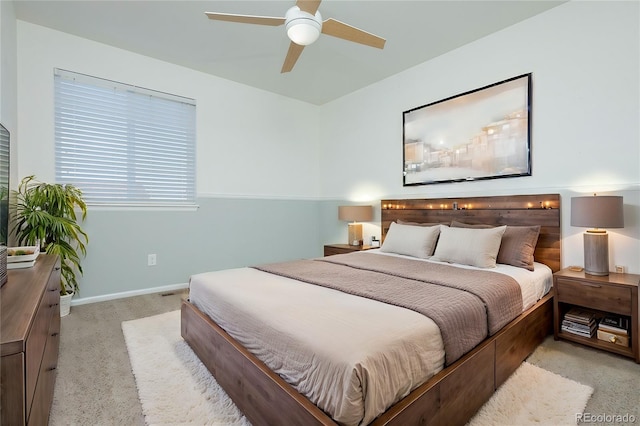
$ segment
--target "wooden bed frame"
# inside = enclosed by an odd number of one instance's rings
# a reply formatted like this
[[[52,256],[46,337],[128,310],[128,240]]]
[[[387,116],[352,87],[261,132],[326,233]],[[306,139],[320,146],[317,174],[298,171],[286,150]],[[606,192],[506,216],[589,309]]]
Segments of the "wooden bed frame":
[[[454,363],[417,388],[371,423],[375,426],[433,424],[464,425],[534,350],[552,330],[553,298],[550,292],[535,305]],[[271,370],[208,317],[186,300],[182,305],[181,334],[238,407],[253,425],[337,425],[331,418]],[[536,261],[546,264],[555,272],[560,269],[560,198],[558,194],[513,196],[391,200],[381,200],[382,237],[384,238],[391,222],[399,219],[411,222],[448,222],[455,220],[467,223],[479,223],[501,225],[542,225],[535,255]],[[458,210],[451,208],[457,202]]]

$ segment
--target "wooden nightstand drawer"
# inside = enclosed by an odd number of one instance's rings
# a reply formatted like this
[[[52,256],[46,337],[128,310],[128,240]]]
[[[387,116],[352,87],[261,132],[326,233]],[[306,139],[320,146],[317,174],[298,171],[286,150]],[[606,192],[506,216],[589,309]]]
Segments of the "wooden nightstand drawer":
[[[348,253],[358,250],[353,250],[349,249],[334,247],[326,247],[325,245],[324,252],[324,256],[329,256],[331,255]]]
[[[582,280],[575,280],[568,278],[558,277],[557,280],[556,296],[559,302],[569,303],[585,307],[596,307],[600,310],[630,316],[632,312],[631,293],[631,289],[627,287],[620,287],[599,282],[591,282]]]
[[[378,247],[373,247],[368,245],[356,246],[345,244],[330,244],[328,245],[324,245],[324,256],[328,256],[332,255],[349,253],[354,252],[369,250]]]

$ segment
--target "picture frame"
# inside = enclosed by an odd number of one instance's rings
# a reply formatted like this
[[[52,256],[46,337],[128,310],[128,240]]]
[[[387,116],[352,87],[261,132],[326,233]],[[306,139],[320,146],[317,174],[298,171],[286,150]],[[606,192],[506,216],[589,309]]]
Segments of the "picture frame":
[[[532,174],[531,157],[531,72],[418,107],[403,112],[403,186],[410,186],[528,176]]]

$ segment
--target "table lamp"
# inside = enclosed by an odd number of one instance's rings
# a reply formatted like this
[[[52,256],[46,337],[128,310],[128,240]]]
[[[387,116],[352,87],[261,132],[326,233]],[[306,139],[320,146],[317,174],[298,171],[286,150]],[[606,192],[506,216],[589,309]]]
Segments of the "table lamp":
[[[362,228],[362,224],[356,222],[362,222],[371,221],[373,217],[373,211],[372,206],[339,206],[338,211],[338,216],[339,220],[352,222],[348,224],[348,244],[357,246],[363,244]]]
[[[592,228],[584,232],[584,259],[585,273],[593,275],[604,276],[609,275],[608,234],[605,228],[624,228],[623,207],[623,196],[594,196],[576,197],[571,198],[571,226]]]

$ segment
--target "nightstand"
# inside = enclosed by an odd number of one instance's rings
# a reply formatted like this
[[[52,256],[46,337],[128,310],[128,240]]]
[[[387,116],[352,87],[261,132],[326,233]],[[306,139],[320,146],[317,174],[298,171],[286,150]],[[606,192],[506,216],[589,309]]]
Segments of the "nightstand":
[[[366,245],[355,246],[347,244],[330,244],[328,245],[324,245],[324,256],[328,256],[332,255],[348,253],[353,252],[363,251],[372,249],[377,248],[372,246]]]
[[[640,363],[640,352],[639,337],[640,320],[638,314],[639,297],[638,288],[640,281],[640,275],[612,273],[607,276],[596,276],[587,274],[583,271],[579,272],[564,269],[554,274],[554,338],[567,340],[608,351],[629,357]],[[607,313],[626,316],[630,319],[630,329],[629,333],[630,341],[629,347],[623,346],[593,337],[584,337],[563,331],[561,327],[562,320],[567,311],[573,307],[579,307],[594,311],[600,316]]]

